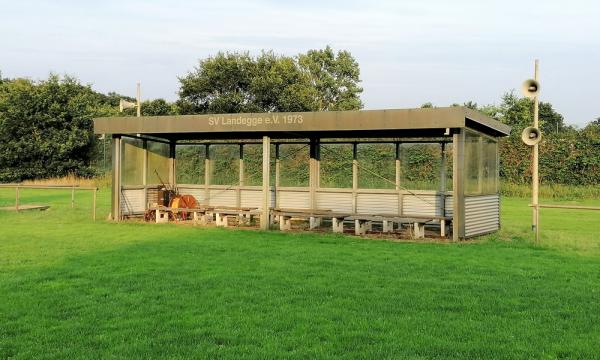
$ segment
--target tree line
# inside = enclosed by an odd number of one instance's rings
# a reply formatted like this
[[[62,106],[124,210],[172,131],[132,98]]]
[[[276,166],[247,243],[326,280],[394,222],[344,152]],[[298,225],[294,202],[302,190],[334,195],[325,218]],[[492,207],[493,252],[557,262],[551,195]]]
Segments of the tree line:
[[[329,47],[292,56],[278,55],[270,51],[252,57],[249,53],[220,53],[200,60],[195,68],[178,78],[180,86],[178,99],[174,102],[158,99],[144,101],[141,108],[143,116],[214,113],[356,110],[362,108],[359,64],[348,51],[335,51]],[[103,142],[93,135],[93,118],[103,116],[135,116],[135,109],[126,109],[122,115],[118,113],[119,99],[134,101],[133,98],[112,92],[104,94],[70,76],[50,75],[46,80],[6,79],[0,74],[0,182],[10,182],[31,179],[65,176],[69,174],[86,177],[94,176],[106,169],[101,165],[104,156]],[[540,102],[540,122],[543,134],[540,158],[541,181],[548,183],[587,185],[600,183],[600,118],[579,129],[565,124],[563,117],[548,102]],[[511,136],[501,140],[501,177],[510,182],[519,183],[529,182],[530,149],[520,142],[520,132],[532,123],[532,101],[509,92],[503,96],[499,105],[480,106],[470,100],[461,105],[481,111],[513,128]],[[422,107],[435,107],[430,102]]]

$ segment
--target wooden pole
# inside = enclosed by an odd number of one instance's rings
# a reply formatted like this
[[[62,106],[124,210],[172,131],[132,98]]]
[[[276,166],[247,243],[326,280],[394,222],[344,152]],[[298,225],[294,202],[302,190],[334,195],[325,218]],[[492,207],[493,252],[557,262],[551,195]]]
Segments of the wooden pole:
[[[93,190],[93,198],[92,211],[92,215],[93,221],[96,221],[96,209],[97,191],[98,190],[97,188]]]
[[[352,167],[352,212],[355,213],[357,212],[357,206],[358,206],[357,202],[358,180],[358,169],[357,148],[358,144],[353,142],[352,147],[353,154]]]
[[[238,186],[236,190],[236,205],[237,207],[241,207],[241,186],[242,188],[245,184],[244,176],[245,178],[244,158],[244,145],[240,143],[239,148],[239,177]]]
[[[120,199],[121,201],[121,163],[122,143],[122,138],[118,135],[113,137],[112,152],[113,174],[111,206],[111,216],[114,221],[121,221]]]
[[[136,103],[137,111],[137,117],[140,117],[141,115],[141,83],[139,82],[137,82],[136,96],[137,104]]]
[[[318,170],[317,160],[319,156],[318,151],[319,144],[317,138],[310,138],[310,149],[309,172],[310,172],[309,177],[310,209],[317,209],[316,192],[318,186],[319,168]]]
[[[204,198],[205,205],[209,205],[210,203],[210,193],[211,173],[212,171],[211,166],[211,162],[210,145],[206,143],[205,148],[205,174],[204,178],[205,182],[204,187],[205,192],[204,194],[205,200]]]
[[[532,230],[535,231],[535,243],[539,245],[539,195],[539,145],[535,143],[533,150],[532,179],[532,199],[533,209]],[[534,128],[539,128],[539,98],[537,94],[534,98]],[[539,69],[539,62],[536,58],[534,66],[534,79],[539,82],[538,67]]]
[[[15,208],[17,212],[19,211],[20,193],[20,189],[18,184],[15,188],[16,189],[16,193]]]
[[[172,189],[176,189],[176,145],[175,141],[171,141],[169,144],[169,157],[168,161],[169,167],[169,182],[172,188]]]
[[[457,241],[465,237],[465,226],[464,217],[465,213],[464,180],[464,164],[465,130],[461,129],[460,131],[454,133],[453,138],[453,219],[452,221],[453,241]]]
[[[270,138],[267,136],[263,136],[263,171],[262,190],[263,194],[262,205],[262,214],[260,218],[260,224],[262,230],[268,230],[270,223],[270,183],[269,185],[270,177]]]
[[[74,208],[75,194],[75,188],[73,183],[71,191],[71,206],[72,210]]]
[[[280,145],[278,142],[275,146],[275,201],[275,205],[278,209],[280,201],[279,191],[280,183]]]
[[[398,216],[402,216],[403,212],[403,200],[404,196],[401,190],[401,145],[398,141],[395,144],[395,188],[398,194]]]
[[[440,187],[439,189],[441,194],[440,197],[440,216],[445,216],[445,209],[446,187],[446,175],[447,171],[446,166],[446,157],[445,144],[443,141],[440,145],[441,145],[440,173]]]
[[[144,206],[146,211],[148,208],[148,182],[147,180],[149,172],[148,171],[148,141],[145,139],[142,140],[143,148],[143,155],[142,178],[142,183],[144,187],[144,200],[145,204]]]
[[[539,209],[540,208],[551,208],[562,209],[583,210],[593,210],[600,211],[600,207],[583,206],[573,205],[563,205],[543,204],[538,204]],[[532,203],[528,206],[533,207]]]

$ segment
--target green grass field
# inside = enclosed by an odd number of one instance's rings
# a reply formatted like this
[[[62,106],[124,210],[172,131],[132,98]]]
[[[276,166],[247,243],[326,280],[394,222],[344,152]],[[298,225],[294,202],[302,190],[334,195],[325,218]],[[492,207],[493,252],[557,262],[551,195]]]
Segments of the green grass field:
[[[501,233],[458,244],[379,241],[327,234],[266,232],[134,223],[91,222],[90,193],[77,193],[75,210],[70,209],[70,192],[23,190],[22,201],[52,204],[47,212],[0,213],[0,359],[179,358],[492,358],[599,358],[600,347],[600,212],[542,210],[542,246],[534,247],[530,242],[528,199],[503,198]],[[108,210],[108,191],[100,191],[98,218],[103,220]],[[0,207],[15,201],[11,191],[0,190]],[[589,201],[578,204],[599,205],[600,201]]]

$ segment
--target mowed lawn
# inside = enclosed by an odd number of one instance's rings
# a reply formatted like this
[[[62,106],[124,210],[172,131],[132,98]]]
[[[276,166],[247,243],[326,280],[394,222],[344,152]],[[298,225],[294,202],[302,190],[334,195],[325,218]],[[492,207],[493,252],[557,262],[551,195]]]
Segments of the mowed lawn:
[[[131,223],[116,224],[104,221],[108,206],[108,191],[99,192],[99,220],[94,224],[90,218],[90,194],[77,193],[75,210],[70,209],[70,192],[23,191],[22,201],[52,204],[47,212],[0,213],[0,359],[182,358],[487,358],[598,358],[600,354],[600,212],[542,211],[543,246],[530,246],[528,199],[503,199],[502,233],[459,244],[395,242],[313,233],[284,233]],[[14,201],[12,192],[1,190],[0,207]]]

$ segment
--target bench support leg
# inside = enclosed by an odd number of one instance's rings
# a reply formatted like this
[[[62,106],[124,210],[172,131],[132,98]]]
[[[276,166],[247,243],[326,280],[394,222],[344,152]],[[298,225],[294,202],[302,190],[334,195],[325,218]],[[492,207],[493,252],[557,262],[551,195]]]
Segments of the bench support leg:
[[[317,217],[315,217],[311,216],[309,220],[309,227],[311,230],[316,228],[320,226],[321,224],[321,218]]]
[[[343,226],[344,221],[343,218],[334,218],[336,217],[332,218],[332,224],[333,232],[336,233],[342,233],[344,232],[343,227],[344,229],[344,224]]]
[[[365,235],[367,231],[371,230],[372,225],[370,221],[360,220],[355,220],[355,234],[360,236],[361,235]]]
[[[208,214],[200,214],[199,219],[200,217],[200,224],[202,225],[206,225],[212,220],[212,216]]]
[[[156,212],[156,223],[167,223],[168,221],[168,213],[167,211],[161,212],[161,211],[157,209]]]
[[[421,239],[419,238],[424,238],[424,233],[425,235],[424,227],[425,229],[424,223],[419,223],[415,222],[414,225],[414,229],[413,234],[414,238]]]
[[[218,213],[216,213],[216,226],[225,227],[229,226],[228,225],[228,216],[226,215],[222,215]]]
[[[388,233],[393,232],[394,228],[394,222],[389,220],[383,220],[382,230],[384,233]]]
[[[445,238],[447,233],[446,222],[446,221],[447,220],[443,219],[441,220],[440,221],[440,233],[441,237]]]
[[[238,220],[239,224],[241,224],[250,225],[252,221],[252,215],[251,215],[247,213],[243,213],[238,215]]]
[[[281,231],[291,230],[291,217],[282,215],[280,215],[279,218],[279,226]]]

